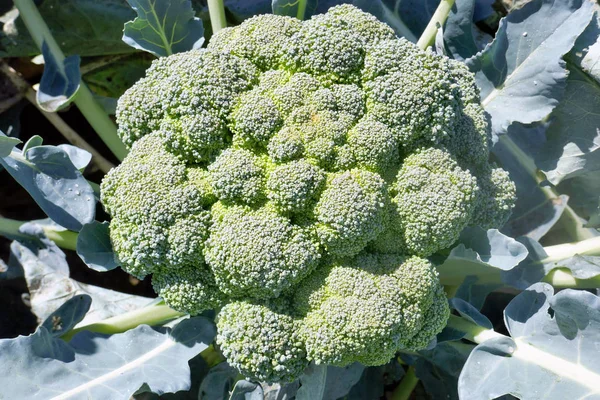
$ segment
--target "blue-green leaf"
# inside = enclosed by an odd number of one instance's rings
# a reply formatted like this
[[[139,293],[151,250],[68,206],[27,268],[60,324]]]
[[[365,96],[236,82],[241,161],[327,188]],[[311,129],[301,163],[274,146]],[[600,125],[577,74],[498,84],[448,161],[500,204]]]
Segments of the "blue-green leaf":
[[[109,235],[109,226],[108,222],[102,222],[94,221],[83,226],[77,238],[77,253],[87,266],[99,272],[105,272],[116,268],[118,265],[111,243]]]
[[[72,101],[78,90],[81,82],[80,63],[80,57],[77,55],[70,56],[61,61],[55,59],[45,41],[42,46],[42,53],[45,61],[44,70],[37,93],[37,103],[44,111],[51,112],[55,112],[66,106]]]
[[[494,229],[485,231],[480,228],[468,228],[461,235],[458,245],[451,250],[450,254],[443,263],[437,267],[440,277],[445,284],[461,284],[465,277],[470,275],[478,277],[480,283],[498,282],[502,272],[513,268],[526,258],[527,250],[524,245]]]
[[[455,310],[464,318],[480,326],[484,327],[488,329],[492,329],[493,325],[488,318],[479,312],[479,310],[469,303],[462,299],[458,298],[453,298],[449,300],[451,307]]]
[[[236,369],[232,367],[226,362],[223,362],[212,368],[200,384],[199,393],[199,398],[205,400],[221,400],[227,398],[235,383],[235,379],[239,373]]]
[[[159,57],[200,48],[204,41],[204,30],[202,20],[196,17],[189,0],[126,0],[138,15],[134,20],[126,23],[124,28],[123,41],[134,48],[149,52]]]
[[[54,337],[42,326],[32,336],[0,340],[0,383],[4,397],[42,399],[61,397],[65,398],[95,398],[107,400],[128,398],[145,382],[153,392],[160,394],[190,389],[190,370],[187,361],[208,347],[216,334],[214,324],[203,316],[181,321],[174,329],[155,328],[143,325],[124,333],[110,336],[84,331],[75,335],[68,344],[62,340]]]
[[[40,146],[43,144],[43,138],[38,135],[34,135],[23,145],[22,152],[25,153],[31,148],[35,147]]]
[[[562,97],[567,75],[562,58],[573,46],[577,38],[590,22],[593,12],[592,3],[586,0],[533,0],[519,9],[512,12],[502,20],[493,42],[480,53],[466,62],[476,74],[477,82],[481,90],[482,103],[485,109],[492,117],[492,125],[495,142],[498,135],[505,133],[509,125],[516,121],[523,123],[532,123],[545,118],[556,106]]]
[[[335,400],[347,395],[351,389],[359,380],[363,372],[365,367],[359,363],[355,363],[343,368],[324,365],[311,364],[300,379],[301,386],[296,395],[296,400]]]
[[[260,384],[244,380],[237,381],[229,398],[229,400],[264,400],[264,395],[263,390]]]
[[[597,361],[598,350],[597,345],[600,341],[600,298],[588,292],[568,289],[553,295],[553,287],[539,282],[516,297],[505,310],[505,324],[512,337],[493,338],[477,346],[470,355],[460,375],[458,390],[461,399],[489,399],[508,394],[525,399],[551,398],[556,399],[591,399],[600,397],[600,365]],[[491,371],[494,375],[489,379],[481,379]]]
[[[15,148],[10,156],[0,159],[0,163],[29,193],[46,214],[54,221],[60,225],[70,230],[79,231],[83,225],[94,220],[95,212],[95,200],[93,190],[81,173],[73,164],[68,154],[59,147],[43,145],[31,148],[25,153]]]
[[[68,300],[49,316],[45,320],[41,325],[42,327],[46,328],[53,337],[60,337],[74,328],[78,323],[82,321],[89,310],[93,299],[88,294],[82,294],[73,297]]]
[[[11,153],[14,147],[22,141],[18,139],[18,138],[6,136],[3,132],[0,132],[0,158],[8,157]]]
[[[469,58],[476,54],[479,50],[475,41],[473,33],[474,26],[473,19],[476,6],[475,0],[456,0],[452,8],[445,25],[444,36],[444,40],[449,52],[455,59],[464,60]]]
[[[82,171],[85,169],[90,162],[92,157],[91,153],[78,147],[66,144],[61,144],[57,146],[57,147],[63,150],[69,157],[74,166],[79,170]]]

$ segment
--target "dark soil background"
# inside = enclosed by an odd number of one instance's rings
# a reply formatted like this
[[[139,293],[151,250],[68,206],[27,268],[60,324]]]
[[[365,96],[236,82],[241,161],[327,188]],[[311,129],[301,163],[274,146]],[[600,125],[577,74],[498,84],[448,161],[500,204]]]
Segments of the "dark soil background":
[[[37,325],[37,318],[30,311],[21,297],[28,294],[27,287],[24,279],[0,280],[0,338],[9,338],[32,333]],[[155,298],[149,279],[140,281],[119,269],[103,273],[97,272],[88,268],[73,251],[64,250],[70,268],[71,278],[81,282],[103,287],[122,292]],[[31,197],[3,168],[0,172],[0,216],[23,221],[47,218]],[[40,135],[44,140],[44,144],[56,145],[68,142],[45,118],[36,108],[25,100],[21,100],[21,104],[14,106],[13,110],[22,108],[19,120],[21,125],[17,136],[24,143],[33,135]],[[98,137],[75,106],[60,112],[60,116],[87,141],[113,163],[117,163],[108,149]],[[16,59],[9,63],[35,83],[42,71],[30,65],[21,65]],[[10,240],[0,236],[0,259],[7,262],[10,254]],[[90,164],[84,174],[87,179],[97,183],[101,182],[103,174]],[[0,99],[6,99],[16,92],[0,76]],[[105,219],[106,215],[99,205],[96,219],[101,220]],[[2,120],[2,127],[7,124]],[[11,113],[4,113],[3,117]],[[15,127],[20,126],[16,122]]]

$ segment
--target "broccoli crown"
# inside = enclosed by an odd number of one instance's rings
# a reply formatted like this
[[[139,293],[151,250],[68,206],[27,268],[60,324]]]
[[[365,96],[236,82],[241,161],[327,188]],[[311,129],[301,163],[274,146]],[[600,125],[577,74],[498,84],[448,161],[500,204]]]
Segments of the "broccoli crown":
[[[424,348],[444,327],[449,314],[446,298],[434,268],[427,260],[414,256],[408,258],[395,254],[365,253],[353,258],[337,260],[326,264],[303,282],[296,291],[293,304],[301,315],[305,315],[300,335],[305,343],[308,357],[318,363],[343,366],[358,362],[368,365],[381,365],[387,363],[398,350],[416,350]]]
[[[516,191],[506,172],[489,163],[490,125],[481,105],[473,76],[463,65],[396,37],[391,28],[351,5],[340,5],[307,21],[276,15],[258,16],[214,34],[207,48],[156,59],[145,76],[120,98],[117,109],[118,134],[131,150],[123,163],[107,175],[101,184],[101,200],[112,217],[109,234],[123,269],[138,277],[153,274],[153,286],[171,307],[195,314],[225,305],[220,325],[235,332],[233,310],[254,319],[270,321],[273,331],[292,329],[287,317],[302,320],[301,339],[309,360],[343,365],[356,359],[370,365],[380,363],[399,348],[423,348],[448,314],[430,265],[420,257],[428,257],[456,242],[462,229],[470,225],[499,228],[511,214]],[[277,380],[297,370],[288,360],[273,361],[277,352],[266,346],[256,350],[234,333],[219,340],[246,374]],[[298,289],[312,299],[307,288],[323,294],[323,303],[311,303],[282,317],[274,316],[270,303],[287,296],[302,301],[295,293]],[[338,273],[348,273],[364,299],[339,286]],[[334,325],[344,319],[355,321],[344,328],[347,341],[335,337]],[[327,336],[331,343],[316,335],[319,323]],[[374,282],[371,289],[356,283],[362,279]],[[351,318],[375,313],[362,322]],[[386,271],[381,277],[371,271],[378,268]]]

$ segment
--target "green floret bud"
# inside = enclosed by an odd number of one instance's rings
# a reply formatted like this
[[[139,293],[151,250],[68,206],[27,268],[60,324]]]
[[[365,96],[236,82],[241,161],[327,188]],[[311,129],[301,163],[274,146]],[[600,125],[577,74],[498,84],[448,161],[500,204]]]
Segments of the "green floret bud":
[[[437,144],[452,131],[457,121],[459,108],[461,104],[458,99],[458,86],[450,75],[450,67],[446,59],[427,52],[421,52],[399,61],[396,69],[388,74],[379,76],[369,81],[364,82],[364,87],[367,94],[367,107],[368,113],[380,121],[388,125],[399,138],[402,145],[410,150],[420,146],[431,146]]]
[[[342,367],[357,361],[368,366],[382,365],[388,362],[399,349],[418,350],[424,348],[445,326],[449,313],[446,299],[436,296],[442,289],[434,267],[426,260],[415,257],[407,258],[397,255],[362,254],[353,259],[334,262],[318,270],[303,282],[296,292],[294,302],[299,312],[304,314],[302,337],[305,342],[308,358],[318,364],[336,365]],[[430,311],[438,312],[434,317]],[[433,321],[427,320],[428,315]]]
[[[270,382],[289,382],[297,379],[308,365],[303,343],[299,335],[299,323],[279,307],[271,305],[264,305],[241,301],[228,303],[220,312],[217,319],[218,334],[216,340],[229,364],[238,369],[242,375],[252,380]]]
[[[207,162],[226,146],[228,133],[225,125],[222,120],[216,117],[215,114],[201,108],[197,108],[193,114],[181,115],[168,115],[160,122],[159,131],[163,137],[167,148],[171,153],[179,155],[185,160],[194,163]]]
[[[354,166],[384,175],[386,171],[390,168],[398,165],[400,160],[399,149],[399,142],[397,138],[385,124],[369,118],[364,118],[355,125],[348,133],[347,142],[342,151],[347,153],[342,157],[349,166]]]
[[[322,87],[319,81],[309,74],[303,73],[297,73],[292,75],[286,83],[278,87],[274,88],[270,95],[283,115],[288,115],[295,109],[304,105],[305,101],[311,93],[321,88]]]
[[[317,77],[325,83],[336,83],[359,82],[366,47],[380,40],[395,38],[393,30],[370,15],[362,12],[353,6],[341,5],[330,9],[328,13],[312,17],[309,21],[304,22],[298,34],[294,35],[292,43],[284,60],[288,69],[295,71],[303,71]]]
[[[489,156],[489,149],[491,142],[491,125],[489,121],[489,116],[479,104],[468,104],[462,111],[458,122],[454,129],[442,142],[446,148],[457,160],[461,166],[466,169],[477,169],[487,165]]]
[[[119,99],[116,116],[119,127],[118,134],[128,148],[138,139],[160,128],[162,121],[169,116],[175,119],[183,115],[195,116],[196,121],[204,121],[208,118],[224,118],[229,112],[239,94],[247,90],[256,83],[259,71],[250,61],[225,53],[203,50],[192,50],[156,60],[148,70],[145,77],[135,84]],[[214,143],[205,141],[215,129],[206,124],[200,132],[175,131],[176,136],[181,136],[179,146],[183,145],[188,137],[200,136],[202,140],[191,140],[192,148],[178,147],[184,156],[197,152],[201,154],[214,148]],[[217,140],[222,141],[222,136],[217,134]],[[205,113],[197,114],[202,109]]]
[[[298,128],[286,126],[276,133],[272,138],[268,145],[268,154],[271,159],[276,162],[285,162],[301,158],[304,152],[304,146],[302,136],[302,134]]]
[[[274,203],[278,210],[284,213],[298,213],[307,211],[309,207],[314,204],[324,185],[326,176],[324,171],[317,167],[303,160],[297,160],[277,167],[270,173],[267,182],[267,197]]]
[[[233,143],[242,147],[253,148],[251,147],[265,148],[269,140],[280,128],[283,123],[283,119],[273,100],[254,91],[251,91],[241,96],[237,105],[232,112],[229,125],[231,130],[234,134],[233,139]]]
[[[292,224],[289,220],[271,209],[264,207],[255,211],[247,207],[237,206],[225,206],[217,204],[212,207],[213,219],[210,236],[206,244],[205,257],[212,270],[220,290],[232,297],[245,298],[266,299],[278,297],[281,292],[296,284],[316,268],[320,257],[319,245],[313,234],[308,230]]]
[[[394,189],[397,193],[392,201],[395,205],[398,218],[390,223],[403,232],[401,238],[408,253],[423,256],[428,256],[451,245],[457,240],[462,229],[468,225],[474,210],[479,190],[476,178],[466,170],[461,169],[455,160],[444,150],[432,148],[411,155],[406,158],[398,174]]]
[[[488,167],[485,171],[477,176],[481,191],[478,197],[476,207],[470,224],[478,226],[485,229],[500,229],[508,221],[516,202],[516,188],[507,171],[499,168]]]
[[[239,202],[249,204],[253,203],[263,198],[264,190],[265,172],[261,165],[259,158],[249,151],[244,149],[225,149],[216,159],[213,163],[208,166],[209,177],[214,193],[219,199]]]
[[[208,48],[228,52],[250,60],[263,70],[274,69],[279,67],[283,52],[291,46],[291,37],[301,29],[302,22],[294,18],[269,14],[255,16],[246,20],[234,29],[228,28],[221,30],[211,38]]]
[[[376,174],[362,170],[356,169],[342,173],[331,175],[328,179],[326,186],[314,210],[315,217],[317,221],[317,233],[320,240],[330,254],[342,256],[352,256],[360,252],[368,243],[376,238],[383,230],[386,219],[389,200],[386,191],[385,182]]]
[[[375,46],[370,47],[365,57],[365,62],[363,72],[363,82],[371,81],[378,77],[402,71],[405,67],[405,63],[412,57],[422,52],[414,43],[410,42],[403,38],[381,41]]]
[[[175,310],[193,315],[197,315],[205,311],[221,307],[226,302],[226,297],[217,287],[213,277],[210,271],[206,266],[200,265],[190,265],[175,269],[168,269],[155,272],[152,276],[152,284],[155,291],[165,302],[168,306]]]
[[[143,277],[161,266],[177,266],[184,260],[202,260],[202,243],[207,237],[209,217],[206,207],[211,204],[211,196],[197,179],[188,180],[188,175],[192,177],[196,174],[192,169],[188,170],[183,162],[176,156],[167,151],[162,137],[158,132],[142,138],[134,144],[131,152],[121,165],[109,172],[104,179],[101,186],[101,199],[106,209],[112,216],[110,227],[111,241],[123,268],[132,275]]]

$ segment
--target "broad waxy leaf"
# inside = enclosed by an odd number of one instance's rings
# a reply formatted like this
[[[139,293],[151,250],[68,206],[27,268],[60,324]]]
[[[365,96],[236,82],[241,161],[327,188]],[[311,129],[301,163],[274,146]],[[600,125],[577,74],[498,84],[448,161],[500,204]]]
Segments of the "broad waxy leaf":
[[[15,146],[22,142],[18,138],[6,136],[4,133],[0,132],[0,158],[8,157],[12,151]]]
[[[199,390],[199,398],[205,400],[218,400],[225,399],[233,388],[235,384],[235,379],[239,373],[236,369],[232,367],[226,362],[222,362],[211,369],[201,383]]]
[[[47,329],[50,334],[55,337],[60,337],[74,328],[78,323],[82,321],[89,310],[92,303],[92,299],[89,295],[83,294],[71,298],[68,300],[58,309],[48,316],[41,326]]]
[[[598,350],[597,346],[600,341],[600,298],[588,292],[568,289],[553,295],[553,287],[544,283],[537,283],[516,297],[505,310],[505,323],[512,337],[492,338],[477,346],[470,355],[460,375],[458,390],[460,398],[466,400],[496,398],[505,394],[533,400],[546,398],[591,399],[600,397],[600,365],[597,361]],[[548,312],[551,308],[553,315]]]
[[[188,360],[208,347],[216,333],[214,324],[204,317],[195,317],[181,322],[173,329],[158,328],[154,329],[146,325],[141,325],[127,332],[110,336],[84,331],[77,334],[67,343],[52,336],[45,327],[41,327],[31,336],[0,340],[0,382],[4,395],[11,398],[49,399],[88,398],[108,400],[129,398],[144,382],[157,394],[189,389],[190,375]]]
[[[97,271],[102,272],[108,271],[117,267],[118,265],[110,240],[109,233],[109,226],[108,222],[101,223],[97,221],[92,222],[83,226],[77,238],[77,253],[87,266]]]
[[[551,194],[549,190],[538,183],[538,178],[535,171],[536,167],[533,158],[545,141],[545,125],[527,126],[514,122],[508,129],[507,134],[500,138],[493,148],[493,154],[500,162],[503,168],[509,172],[511,179],[515,182],[517,191],[517,202],[509,220],[502,229],[502,232],[512,237],[526,236],[536,240],[541,239],[556,223],[565,209],[569,200],[569,196],[565,195],[556,196]]]
[[[525,4],[522,8],[512,12],[502,20],[493,42],[480,53],[466,62],[476,75],[477,82],[481,90],[482,105],[492,117],[492,126],[495,142],[498,135],[505,133],[509,125],[516,121],[523,123],[530,123],[542,120],[555,108],[562,96],[567,75],[561,57],[570,51],[577,38],[590,22],[593,11],[592,3],[586,0],[535,0]]]
[[[260,384],[251,382],[246,380],[239,380],[235,385],[231,394],[228,400],[264,400],[264,395],[263,390]]]
[[[11,253],[8,265],[7,279],[24,275],[30,294],[31,311],[41,320],[45,320],[68,299],[81,295],[90,295],[94,300],[91,307],[81,324],[88,324],[146,306],[152,299],[118,292],[91,285],[81,283],[70,278],[68,265],[64,253],[51,241],[44,237],[39,227],[29,223],[29,227],[21,227],[33,236],[39,236],[39,241],[30,243],[14,241],[11,245]]]
[[[455,59],[464,60],[469,58],[474,55],[479,51],[473,33],[473,21],[476,5],[474,0],[456,0],[446,21],[444,35],[444,41],[450,53]]]
[[[360,379],[365,367],[359,363],[355,363],[343,368],[324,365],[317,365],[311,364],[300,379],[301,386],[296,395],[296,400],[335,400],[345,396]]]
[[[73,164],[78,170],[83,171],[89,164],[92,158],[92,154],[87,151],[75,146],[66,144],[61,144],[57,146],[57,147],[63,150],[68,155],[70,159]]]
[[[385,365],[365,368],[363,373],[359,380],[352,388],[345,398],[347,400],[380,400],[384,394],[385,387],[401,380],[405,373],[403,368],[396,357]]]
[[[37,103],[44,111],[51,112],[55,112],[67,106],[74,98],[79,88],[81,80],[80,67],[80,57],[77,55],[70,56],[61,61],[55,59],[45,41],[42,46],[42,52],[45,61],[44,70],[37,93]]]
[[[6,168],[10,175],[22,185],[46,214],[54,221],[60,225],[70,230],[79,231],[83,225],[94,220],[95,212],[95,200],[93,190],[81,173],[76,167],[67,153],[59,147],[43,145],[31,148],[25,153],[15,148],[9,156],[0,159],[0,164]]]
[[[502,271],[510,270],[527,257],[527,250],[524,245],[494,229],[486,231],[479,228],[469,228],[464,230],[459,240],[460,244],[453,248],[449,255],[443,263],[437,267],[441,279],[444,284],[461,284],[464,278],[470,275],[479,277],[481,283],[486,283],[487,277],[496,282]]]
[[[134,48],[149,52],[159,57],[166,56],[176,53],[200,48],[204,41],[204,30],[202,20],[196,17],[189,0],[126,0],[138,15],[134,20],[126,23],[123,35],[123,41]]]

